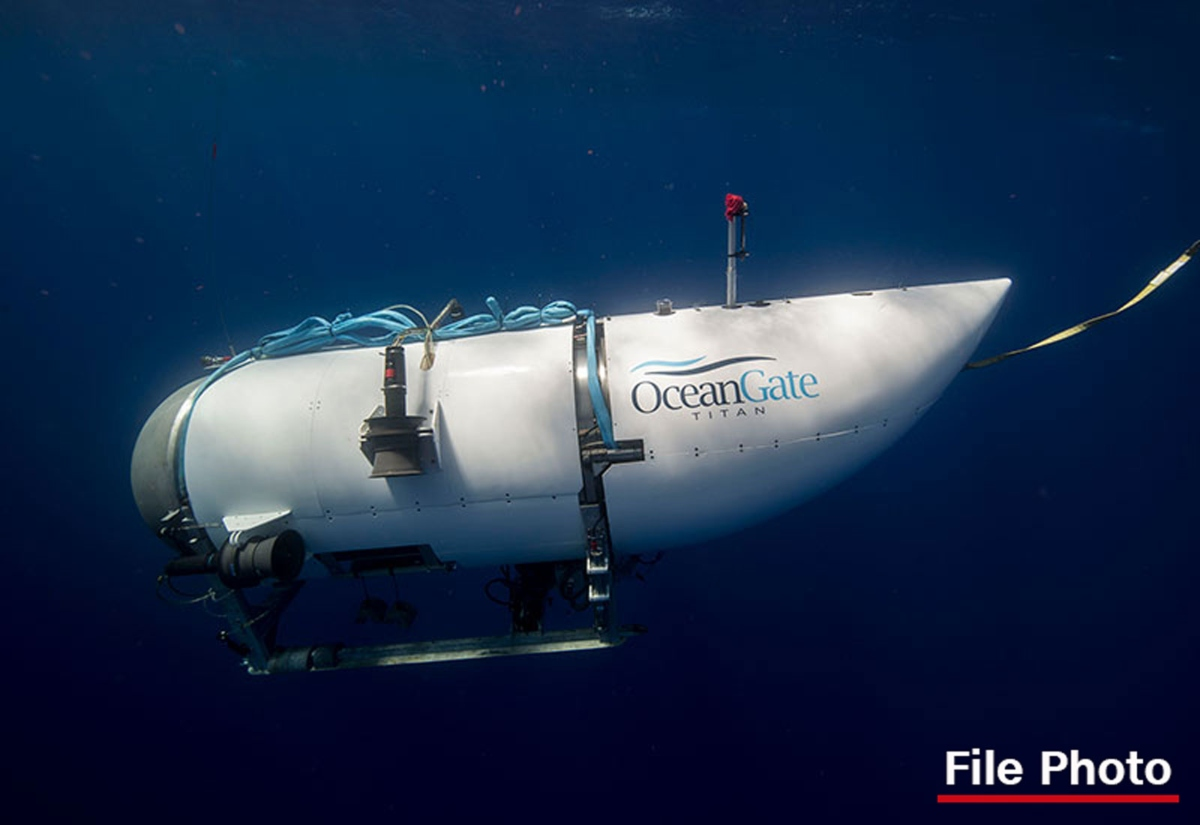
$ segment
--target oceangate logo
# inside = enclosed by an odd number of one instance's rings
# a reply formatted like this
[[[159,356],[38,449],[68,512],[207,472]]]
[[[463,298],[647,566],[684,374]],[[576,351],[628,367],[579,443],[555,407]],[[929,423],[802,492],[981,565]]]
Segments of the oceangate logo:
[[[697,420],[706,409],[708,418],[715,418],[714,412],[724,417],[749,415],[745,407],[750,406],[756,416],[765,414],[769,403],[819,398],[818,379],[813,373],[779,372],[766,365],[743,369],[736,377],[720,378],[695,382],[676,380],[706,374],[738,365],[762,362],[776,362],[776,358],[763,355],[743,355],[704,364],[706,356],[680,361],[652,360],[643,362],[632,368],[629,372],[645,376],[631,388],[631,402],[637,411],[644,414],[652,414],[662,409],[678,411],[690,410]]]

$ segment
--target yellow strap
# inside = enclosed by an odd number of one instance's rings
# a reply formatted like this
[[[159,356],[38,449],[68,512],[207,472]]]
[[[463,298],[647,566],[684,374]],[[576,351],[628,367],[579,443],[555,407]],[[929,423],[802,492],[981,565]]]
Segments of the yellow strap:
[[[1074,336],[1099,323],[1114,317],[1140,302],[1158,287],[1166,281],[1200,251],[1200,239],[1193,244],[1171,264],[1160,272],[1152,279],[1132,298],[1116,310],[1091,318],[1028,346],[965,364],[964,369],[975,369],[987,367],[1012,357],[1053,344]]]

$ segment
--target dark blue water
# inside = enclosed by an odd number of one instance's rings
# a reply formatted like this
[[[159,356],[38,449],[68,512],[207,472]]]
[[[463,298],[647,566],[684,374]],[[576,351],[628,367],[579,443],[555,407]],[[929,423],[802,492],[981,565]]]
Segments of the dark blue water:
[[[100,2],[10,3],[0,13],[2,339],[6,349],[4,515],[8,530],[4,576],[5,804],[20,820],[242,822],[267,816],[297,820],[442,821],[470,816],[495,821],[1190,821],[1197,779],[1198,560],[1193,529],[1197,491],[1195,320],[1200,272],[1185,270],[1134,311],[1060,346],[960,378],[911,433],[862,473],[808,506],[726,541],[673,552],[626,595],[624,619],[650,625],[651,635],[604,653],[292,677],[250,678],[215,640],[215,620],[159,602],[152,583],[169,552],[141,524],[128,489],[128,458],[142,421],[167,393],[197,374],[197,356],[226,349],[221,313],[237,346],[306,317],[408,302],[434,312],[454,295],[475,312],[490,293],[507,307],[562,298],[609,313],[646,310],[663,294],[684,305],[722,300],[725,191],[745,194],[754,212],[741,296],[763,298],[1008,274],[1016,283],[980,354],[1017,346],[1120,304],[1200,235],[1195,3],[785,3],[434,3]],[[991,747],[1035,770],[1039,751],[1076,748],[1097,760],[1137,752],[1171,761],[1176,808],[939,808],[946,750]]]

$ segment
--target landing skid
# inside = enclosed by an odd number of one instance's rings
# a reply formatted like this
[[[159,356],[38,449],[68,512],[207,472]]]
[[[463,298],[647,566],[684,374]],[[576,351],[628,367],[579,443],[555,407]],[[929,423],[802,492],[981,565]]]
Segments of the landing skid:
[[[254,675],[337,670],[444,662],[507,656],[592,650],[618,646],[631,636],[641,635],[646,629],[635,625],[626,625],[614,631],[602,632],[592,628],[505,636],[471,637],[389,645],[362,646],[358,647],[333,645],[285,648],[274,651],[263,669],[249,664],[248,671]]]
[[[280,620],[304,583],[277,584],[263,604],[253,605],[242,592],[233,592],[223,602],[230,627],[218,637],[241,658],[250,675],[266,675],[408,665],[523,655],[593,650],[619,646],[628,638],[646,633],[641,625],[616,625],[613,620],[614,571],[611,546],[601,523],[590,531],[586,561],[581,564],[587,596],[586,607],[592,614],[592,627],[551,631],[542,630],[542,606],[549,589],[539,589],[536,584],[525,585],[532,594],[518,600],[515,585],[511,594],[511,632],[507,635],[459,637],[395,644],[352,645],[339,642],[282,646],[275,644]],[[527,578],[535,583],[546,570],[527,570]],[[508,582],[517,585],[520,579]]]

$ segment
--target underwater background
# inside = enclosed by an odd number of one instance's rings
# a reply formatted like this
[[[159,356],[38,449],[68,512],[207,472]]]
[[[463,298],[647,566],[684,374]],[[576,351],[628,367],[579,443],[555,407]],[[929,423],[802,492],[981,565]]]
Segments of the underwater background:
[[[20,821],[237,822],[270,819],[665,821],[1189,821],[1199,788],[1197,472],[1196,307],[1200,302],[1200,262],[1190,264],[1138,308],[1073,340],[958,379],[909,434],[873,464],[817,500],[728,540],[676,550],[622,592],[621,617],[651,630],[616,650],[327,674],[251,678],[217,640],[218,620],[156,599],[155,578],[171,554],[140,521],[129,489],[129,457],[142,422],[169,392],[200,374],[199,360],[306,318],[408,303],[434,313],[455,296],[473,313],[493,294],[506,309],[563,298],[605,314],[648,311],[664,295],[682,307],[724,299],[725,192],[745,195],[752,213],[739,295],[747,300],[1007,275],[1015,285],[978,355],[1014,348],[1121,304],[1200,235],[1196,2],[388,2],[6,2],[0,12],[1,323],[5,348],[3,515],[9,531],[0,594],[5,632],[4,806]],[[945,751],[977,747],[1035,766],[1040,750],[1169,759],[1180,806],[942,807]],[[362,592],[352,584],[320,606],[330,622],[350,624]],[[450,597],[503,622],[472,581]]]

